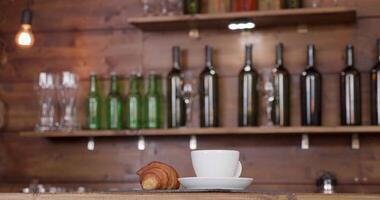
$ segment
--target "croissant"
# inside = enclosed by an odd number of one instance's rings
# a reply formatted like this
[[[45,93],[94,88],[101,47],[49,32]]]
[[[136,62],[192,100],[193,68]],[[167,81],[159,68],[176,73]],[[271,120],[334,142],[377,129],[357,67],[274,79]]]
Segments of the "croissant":
[[[140,177],[140,183],[143,189],[148,190],[169,189],[178,189],[180,185],[179,181],[178,180],[178,175],[175,169],[167,164],[155,161],[154,161],[137,171],[137,175],[141,176]]]

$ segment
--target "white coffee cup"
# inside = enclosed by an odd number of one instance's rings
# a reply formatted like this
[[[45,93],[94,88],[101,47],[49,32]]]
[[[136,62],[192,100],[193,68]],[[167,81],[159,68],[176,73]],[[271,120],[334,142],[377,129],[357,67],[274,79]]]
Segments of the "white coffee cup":
[[[240,177],[242,170],[242,166],[239,160],[240,153],[238,151],[230,150],[197,150],[191,152],[192,163],[195,173],[197,177]]]

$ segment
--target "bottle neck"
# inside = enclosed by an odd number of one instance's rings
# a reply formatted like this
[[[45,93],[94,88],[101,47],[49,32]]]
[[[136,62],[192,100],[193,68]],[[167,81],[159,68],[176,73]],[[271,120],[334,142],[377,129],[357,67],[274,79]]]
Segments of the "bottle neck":
[[[347,67],[353,67],[354,65],[354,47],[350,45],[349,45],[346,50],[346,63]]]
[[[91,75],[90,78],[90,93],[96,93],[97,91],[97,80],[96,75]]]
[[[213,62],[212,64],[213,56],[213,51],[212,47],[208,46],[207,45],[205,49],[206,59],[206,67],[210,69],[213,69]]]
[[[148,89],[148,93],[157,93],[158,91],[160,76],[155,74],[151,75],[149,77]]]
[[[181,66],[181,61],[180,63],[181,58],[181,54],[180,49],[179,47],[173,47],[173,68],[180,70]]]
[[[377,59],[379,60],[377,60],[379,64],[380,62],[380,39],[378,39],[377,42]]]
[[[248,44],[250,45],[246,45],[245,48],[245,66],[251,66],[252,64],[252,44]]]
[[[139,89],[139,77],[136,75],[131,75],[130,80],[129,94],[130,93],[138,93]]]
[[[315,49],[314,45],[310,45],[308,46],[307,55],[307,68],[313,68],[315,65]]]
[[[118,93],[118,82],[117,77],[116,75],[112,75],[111,80],[111,93]]]
[[[283,44],[281,43],[277,45],[276,50],[276,60],[275,62],[277,67],[279,67],[283,65]]]

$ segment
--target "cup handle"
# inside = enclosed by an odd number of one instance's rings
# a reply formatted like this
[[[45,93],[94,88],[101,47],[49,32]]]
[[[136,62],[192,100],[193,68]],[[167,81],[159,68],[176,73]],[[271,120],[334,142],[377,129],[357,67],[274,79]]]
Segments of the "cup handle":
[[[242,170],[242,165],[240,161],[239,160],[238,164],[235,174],[234,178],[235,177],[237,177],[237,178],[241,176]]]

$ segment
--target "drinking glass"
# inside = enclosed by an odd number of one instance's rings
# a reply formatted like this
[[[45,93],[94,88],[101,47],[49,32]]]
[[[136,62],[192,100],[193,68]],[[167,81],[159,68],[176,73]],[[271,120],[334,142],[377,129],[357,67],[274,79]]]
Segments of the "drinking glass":
[[[183,0],[162,0],[165,1],[164,4],[166,7],[167,8],[162,10],[166,10],[167,15],[171,16],[178,15],[184,14],[183,13]]]
[[[334,6],[337,6],[335,7],[340,6],[343,4],[344,0],[333,0]]]
[[[54,80],[54,75],[50,73],[45,72],[41,72],[38,76],[37,80],[35,84],[34,89],[38,97],[38,100],[40,108],[39,114],[38,121],[35,127],[35,130],[39,132],[50,131],[55,129],[56,113],[55,104],[56,100],[55,95],[55,90],[56,86]]]
[[[76,108],[78,88],[78,79],[76,75],[70,72],[62,72],[62,73],[59,78],[58,89],[58,94],[59,100],[61,107],[61,118],[60,122],[59,129],[63,131],[71,131],[79,129],[79,124],[77,121],[77,108]]]
[[[182,92],[182,96],[184,100],[186,107],[186,126],[191,127],[193,126],[193,105],[194,100],[197,95],[197,90],[196,92],[197,87],[196,83],[197,79],[196,78],[191,71],[185,71],[183,75]]]
[[[161,8],[163,8],[163,4],[164,0],[141,0],[141,3],[143,7],[143,11],[145,16],[156,16],[162,14],[162,12],[166,12]]]
[[[311,3],[311,7],[313,8],[317,8],[321,7],[321,6],[323,2],[323,0],[312,0]]]
[[[274,101],[274,92],[273,81],[272,72],[270,71],[264,71],[262,74],[262,81],[264,97],[266,105],[267,124],[268,126],[272,126],[274,124],[272,118],[272,108]]]

